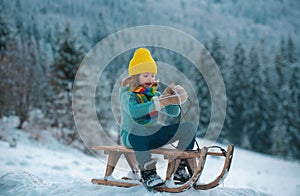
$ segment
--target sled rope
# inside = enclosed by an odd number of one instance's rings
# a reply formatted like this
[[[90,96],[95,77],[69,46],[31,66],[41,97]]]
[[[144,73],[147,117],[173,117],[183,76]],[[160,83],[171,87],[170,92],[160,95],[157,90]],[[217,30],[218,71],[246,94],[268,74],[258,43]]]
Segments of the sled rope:
[[[186,111],[182,116],[180,120],[179,119],[179,124],[183,119],[186,120],[185,117],[187,114],[187,113],[190,109],[192,104],[191,105],[191,101],[188,97],[187,100],[189,103],[188,109]],[[195,142],[197,146],[197,152],[200,153],[200,149],[201,150],[197,141],[196,139]],[[183,111],[181,105],[179,105],[180,111]],[[176,149],[176,147],[172,144],[170,145]]]
[[[209,148],[207,149],[217,148],[221,151],[224,156],[226,157],[226,152],[227,154],[226,150],[219,146],[210,146],[206,148]]]
[[[185,117],[187,113],[190,109],[192,104],[191,105],[191,101],[188,97],[187,100],[189,103],[188,109],[186,111],[182,116],[182,117],[179,121],[180,123],[183,119],[186,120]],[[225,157],[226,157],[226,152],[227,154],[226,150],[219,146],[209,146],[208,149],[216,148],[220,149],[220,150]],[[200,153],[200,149],[201,150],[197,141],[196,139],[195,142],[197,146],[197,152]],[[179,105],[180,109],[180,111],[183,111],[181,105]],[[175,148],[176,148],[172,143],[171,145]]]
[[[188,109],[186,111],[183,115],[181,119],[180,120],[181,123],[182,119],[186,120],[185,117],[187,113],[190,109],[192,104],[191,105],[191,101],[188,97],[187,100],[189,103]],[[196,139],[195,142],[197,146],[197,152],[200,153],[200,148],[198,143]],[[181,111],[182,111],[182,107],[179,105]]]

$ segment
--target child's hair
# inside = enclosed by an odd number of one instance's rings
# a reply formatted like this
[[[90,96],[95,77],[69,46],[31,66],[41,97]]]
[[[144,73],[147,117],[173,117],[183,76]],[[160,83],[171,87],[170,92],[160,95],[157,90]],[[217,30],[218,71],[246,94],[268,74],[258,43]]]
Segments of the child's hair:
[[[122,85],[123,87],[129,85],[130,89],[132,90],[139,86],[139,74],[131,76],[130,76],[123,79],[122,81]]]
[[[121,84],[123,87],[129,85],[130,89],[133,90],[140,85],[139,80],[139,75],[141,74],[137,74],[137,75],[130,76],[123,79]],[[158,88],[159,81],[157,79],[157,82],[156,80],[152,86],[153,87],[156,89]]]

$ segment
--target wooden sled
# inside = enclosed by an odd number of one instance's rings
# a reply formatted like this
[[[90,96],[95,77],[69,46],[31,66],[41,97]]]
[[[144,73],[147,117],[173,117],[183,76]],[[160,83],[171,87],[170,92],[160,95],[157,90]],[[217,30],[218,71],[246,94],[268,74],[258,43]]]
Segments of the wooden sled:
[[[162,148],[151,150],[151,154],[158,154],[163,155],[164,159],[168,160],[168,164],[166,174],[166,181],[170,180],[178,167],[178,166],[182,158],[187,160],[187,168],[192,177],[185,183],[170,187],[168,187],[165,185],[157,187],[152,188],[152,190],[163,192],[170,192],[175,193],[184,191],[192,187],[198,190],[204,190],[213,188],[219,185],[226,177],[229,171],[233,155],[234,147],[233,145],[228,145],[227,151],[217,146],[222,152],[210,152],[209,150],[214,147],[203,147],[200,151],[194,150],[181,151],[176,149],[168,149]],[[126,178],[126,180],[109,180],[109,176],[112,174],[119,159],[121,155],[124,155],[133,173],[138,173],[138,169],[136,165],[134,151],[123,146],[95,146],[91,149],[98,150],[103,150],[108,156],[108,160],[105,175],[103,179],[92,179],[92,183],[96,184],[114,186],[125,187],[127,188],[135,186],[143,185],[140,180],[136,181]],[[203,184],[197,184],[197,182],[202,173],[205,163],[207,155],[212,156],[220,156],[225,157],[225,160],[222,171],[216,179],[209,183]]]

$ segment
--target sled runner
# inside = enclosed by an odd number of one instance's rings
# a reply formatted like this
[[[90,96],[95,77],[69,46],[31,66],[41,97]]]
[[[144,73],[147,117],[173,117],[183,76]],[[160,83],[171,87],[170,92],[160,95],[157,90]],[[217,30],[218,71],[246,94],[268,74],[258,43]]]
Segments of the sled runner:
[[[204,190],[213,188],[219,185],[226,177],[229,171],[233,155],[234,147],[232,144],[227,146],[227,151],[218,146],[204,147],[200,150],[190,150],[182,151],[175,149],[170,149],[162,148],[151,150],[151,154],[158,154],[163,155],[164,159],[168,160],[168,164],[166,174],[166,182],[170,181],[178,166],[182,158],[187,160],[187,168],[191,176],[189,180],[183,184],[179,184],[172,186],[168,187],[167,184],[160,186],[152,188],[152,190],[163,192],[181,192],[186,190],[192,187],[197,190]],[[124,155],[133,173],[138,173],[138,167],[136,166],[135,159],[134,151],[123,146],[95,146],[91,149],[98,150],[103,150],[105,154],[108,154],[108,160],[105,175],[103,179],[92,179],[92,183],[96,184],[114,186],[125,187],[127,188],[135,186],[143,185],[140,180],[133,180],[129,178],[124,178],[121,180],[110,180],[109,177],[113,172],[118,161],[121,155]],[[225,158],[224,164],[221,172],[217,178],[209,183],[203,184],[199,184],[197,182],[203,171],[207,155],[208,156],[217,156]],[[210,150],[214,148],[218,148],[220,152],[212,151]]]

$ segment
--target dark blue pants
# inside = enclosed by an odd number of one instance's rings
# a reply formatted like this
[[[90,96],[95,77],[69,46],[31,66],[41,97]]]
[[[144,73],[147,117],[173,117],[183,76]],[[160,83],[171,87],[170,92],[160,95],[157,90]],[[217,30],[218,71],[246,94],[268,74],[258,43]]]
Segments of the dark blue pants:
[[[150,126],[136,125],[133,129],[129,136],[129,141],[134,151],[135,151],[136,159],[139,165],[143,165],[148,162],[151,158],[151,154],[149,150],[158,148],[168,144],[174,143],[174,142],[178,141],[177,149],[184,150],[189,149],[189,150],[193,149],[195,140],[196,133],[196,129],[193,123],[189,123],[185,122],[185,123],[176,124],[164,126],[158,125],[154,126]]]

